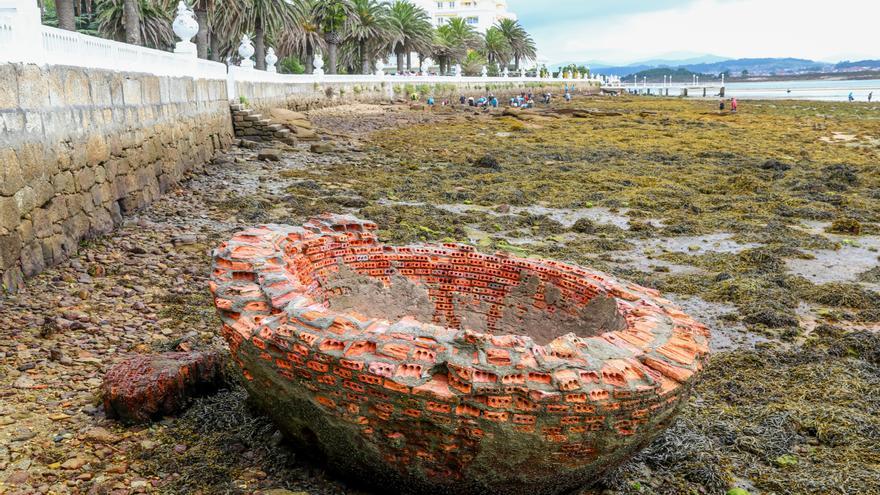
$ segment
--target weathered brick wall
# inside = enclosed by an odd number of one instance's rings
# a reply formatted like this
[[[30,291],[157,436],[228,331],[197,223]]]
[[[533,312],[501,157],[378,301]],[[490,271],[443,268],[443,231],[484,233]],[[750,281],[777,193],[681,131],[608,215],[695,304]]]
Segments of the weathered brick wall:
[[[58,66],[4,64],[0,66],[0,280],[7,291],[20,285],[23,276],[32,275],[74,253],[81,238],[110,231],[126,212],[148,204],[181,178],[184,173],[208,162],[217,150],[226,147],[233,138],[225,81],[165,77]]]

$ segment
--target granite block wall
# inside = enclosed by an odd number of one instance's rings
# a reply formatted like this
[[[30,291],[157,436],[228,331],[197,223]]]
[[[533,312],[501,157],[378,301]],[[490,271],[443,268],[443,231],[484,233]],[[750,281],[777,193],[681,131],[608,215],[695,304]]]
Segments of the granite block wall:
[[[80,240],[110,231],[128,212],[148,204],[179,181],[186,172],[205,166],[217,151],[229,145],[233,138],[225,80],[198,80],[60,66],[41,66],[26,64],[0,64],[0,285],[0,292],[14,290],[21,285],[23,277],[32,275],[76,252]]]

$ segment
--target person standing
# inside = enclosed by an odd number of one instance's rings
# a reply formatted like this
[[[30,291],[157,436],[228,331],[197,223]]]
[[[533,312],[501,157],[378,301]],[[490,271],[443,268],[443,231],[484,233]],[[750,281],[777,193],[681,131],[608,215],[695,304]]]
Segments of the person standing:
[[[738,103],[736,98],[732,98],[730,104],[732,114],[733,113],[737,113]]]
[[[852,92],[850,92],[848,96],[848,100],[849,102],[853,102],[854,100],[854,96]]]
[[[868,102],[871,102],[872,98],[873,92],[869,92],[867,99]]]

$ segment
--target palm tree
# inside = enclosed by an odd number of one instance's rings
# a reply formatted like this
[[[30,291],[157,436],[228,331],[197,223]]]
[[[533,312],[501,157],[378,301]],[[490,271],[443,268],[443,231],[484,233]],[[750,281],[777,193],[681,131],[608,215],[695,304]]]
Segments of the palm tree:
[[[283,30],[279,36],[278,42],[279,56],[296,56],[304,62],[305,73],[310,74],[314,72],[313,61],[315,52],[324,48],[325,44],[320,27],[310,14],[314,8],[317,0],[304,0],[294,24]]]
[[[131,44],[140,45],[143,39],[141,35],[141,12],[139,0],[123,0],[123,22],[125,37],[125,42]]]
[[[391,22],[396,33],[389,49],[395,53],[397,60],[397,73],[403,72],[404,60],[405,56],[407,70],[411,70],[411,55],[413,51],[424,53],[430,50],[433,36],[433,29],[429,16],[425,10],[405,0],[397,0],[390,6],[390,14]]]
[[[213,0],[196,0],[193,9],[197,21],[199,26],[199,30],[196,37],[197,54],[199,58],[207,59],[208,55],[209,33],[209,11],[213,10],[214,6]]]
[[[240,36],[247,31],[247,26],[241,22],[241,18],[247,8],[243,0],[214,0],[212,9],[208,10],[208,24],[210,28],[209,36],[210,54],[210,59],[216,61],[224,60],[228,56],[234,56]]]
[[[484,43],[483,52],[489,63],[493,64],[506,65],[512,53],[512,50],[506,38],[499,28],[493,26],[488,29],[484,36]]]
[[[462,61],[468,55],[468,50],[478,48],[482,42],[478,33],[462,18],[453,18],[436,30],[436,34],[432,50],[440,65],[441,73],[445,73],[451,65]]]
[[[497,23],[497,27],[506,39],[510,47],[514,60],[515,66],[515,70],[519,70],[521,61],[528,60],[536,58],[536,46],[534,41],[517,20],[509,19],[502,19]]]
[[[353,12],[345,24],[345,31],[346,39],[354,43],[356,47],[356,60],[360,63],[362,74],[369,74],[373,61],[395,35],[394,28],[390,18],[388,4],[377,0],[352,0]]]
[[[483,67],[486,65],[487,61],[481,53],[475,50],[470,50],[462,62],[462,73],[466,76],[476,76],[481,75]]]
[[[164,49],[171,48],[174,44],[174,35],[171,27],[173,20],[174,0],[139,0],[137,21],[133,26],[126,16],[130,13],[126,6],[129,0],[101,0],[97,5],[98,14],[97,19],[99,33],[107,38],[130,43],[132,39],[136,39],[136,44],[142,44],[151,48]],[[132,36],[130,31],[132,27],[138,36]]]
[[[296,19],[300,15],[299,10],[301,3],[294,3],[287,0],[248,0],[247,18],[251,20],[254,36],[255,58],[256,69],[266,70],[265,56],[266,54],[265,45],[266,32],[273,34],[284,26],[295,23]]]
[[[56,0],[55,4],[56,8],[56,13],[58,20],[58,27],[65,30],[76,31],[76,26],[75,9],[74,0]]]
[[[350,0],[316,0],[310,14],[313,22],[319,26],[325,41],[327,50],[327,70],[328,74],[337,74],[337,49],[342,40],[341,35],[342,30],[348,16],[352,13],[353,9]]]

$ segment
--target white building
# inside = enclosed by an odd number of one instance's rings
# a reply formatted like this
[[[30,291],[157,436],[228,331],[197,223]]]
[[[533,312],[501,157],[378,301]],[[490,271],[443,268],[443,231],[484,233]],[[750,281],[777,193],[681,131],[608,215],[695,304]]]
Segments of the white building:
[[[501,0],[410,0],[415,4],[425,9],[431,17],[434,26],[438,27],[449,21],[449,19],[459,17],[463,18],[479,32],[484,33],[501,19],[517,19],[516,15],[508,11],[507,0]]]

